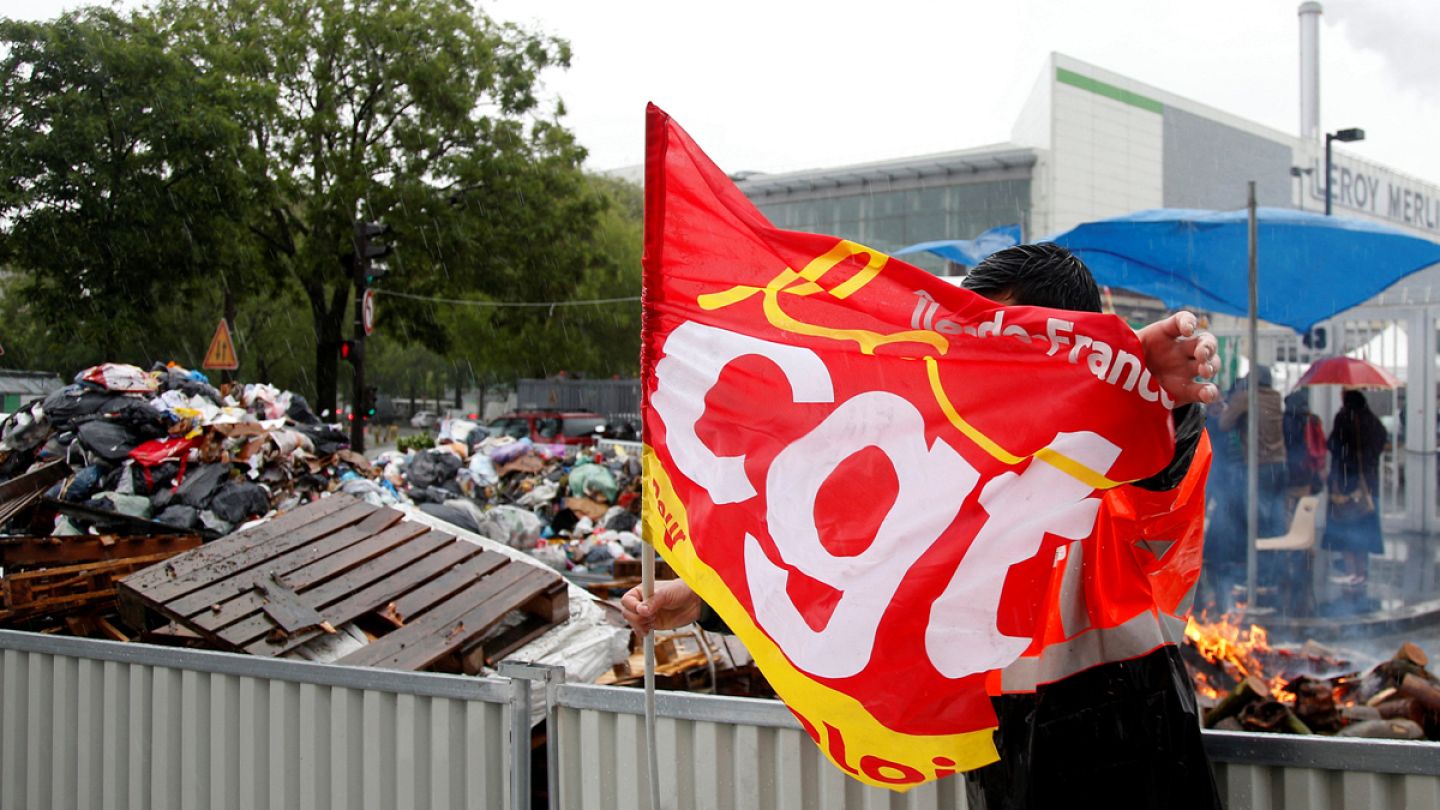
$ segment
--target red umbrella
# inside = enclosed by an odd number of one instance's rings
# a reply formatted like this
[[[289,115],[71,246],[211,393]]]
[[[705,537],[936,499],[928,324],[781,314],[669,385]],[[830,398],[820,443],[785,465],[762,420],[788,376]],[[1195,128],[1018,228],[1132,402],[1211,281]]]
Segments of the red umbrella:
[[[1324,358],[1313,363],[1297,382],[1297,386],[1330,384],[1357,387],[1382,388],[1396,388],[1402,383],[1393,375],[1381,367],[1361,359],[1341,356]]]

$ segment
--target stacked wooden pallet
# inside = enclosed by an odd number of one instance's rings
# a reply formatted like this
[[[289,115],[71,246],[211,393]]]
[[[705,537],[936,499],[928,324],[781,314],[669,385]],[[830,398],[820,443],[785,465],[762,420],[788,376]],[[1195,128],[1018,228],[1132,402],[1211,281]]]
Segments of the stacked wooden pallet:
[[[567,587],[558,575],[414,522],[404,521],[398,511],[369,505],[347,495],[335,495],[292,511],[262,525],[236,533],[126,578],[120,584],[121,609],[128,623],[140,626],[166,625],[172,635],[197,637],[208,647],[265,656],[284,656],[353,622],[369,636],[371,643],[341,659],[341,663],[407,670],[433,669],[474,672],[568,617]]]

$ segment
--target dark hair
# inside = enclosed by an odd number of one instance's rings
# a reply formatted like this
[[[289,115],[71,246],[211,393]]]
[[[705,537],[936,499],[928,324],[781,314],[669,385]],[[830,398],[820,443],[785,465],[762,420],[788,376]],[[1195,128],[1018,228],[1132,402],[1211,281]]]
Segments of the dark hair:
[[[1012,246],[992,254],[975,266],[963,280],[962,287],[991,298],[1008,294],[1016,304],[1080,311],[1102,312],[1100,292],[1092,274],[1082,261],[1067,249],[1052,242]]]
[[[1368,402],[1362,392],[1358,390],[1348,390],[1343,392],[1342,397],[1342,409],[1360,411],[1369,410]]]

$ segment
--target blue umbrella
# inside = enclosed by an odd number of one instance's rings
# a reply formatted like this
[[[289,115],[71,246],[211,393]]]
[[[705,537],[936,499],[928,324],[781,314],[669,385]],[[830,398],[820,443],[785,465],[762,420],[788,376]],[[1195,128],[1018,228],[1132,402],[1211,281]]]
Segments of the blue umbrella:
[[[1258,208],[1258,318],[1306,332],[1317,323],[1364,302],[1401,279],[1440,261],[1440,244],[1374,222],[1278,208]],[[1071,249],[1085,261],[1101,285],[1123,288],[1158,298],[1171,308],[1192,307],[1244,317],[1248,315],[1248,212],[1181,209],[1155,209],[1080,225],[1049,240]]]

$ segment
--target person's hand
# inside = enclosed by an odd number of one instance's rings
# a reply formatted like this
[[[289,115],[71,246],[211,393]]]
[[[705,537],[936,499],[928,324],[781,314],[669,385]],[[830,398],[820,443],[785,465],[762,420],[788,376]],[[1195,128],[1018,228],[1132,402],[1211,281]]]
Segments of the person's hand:
[[[1209,380],[1219,371],[1218,347],[1216,340],[1210,333],[1198,330],[1198,320],[1192,312],[1180,311],[1160,321],[1151,324],[1139,330],[1138,335],[1144,351],[1146,365],[1157,382],[1178,406],[1195,402],[1212,403],[1220,400],[1220,390],[1213,384],[1195,379]]]
[[[676,580],[656,581],[650,601],[643,600],[642,590],[638,585],[625,593],[621,600],[622,614],[635,633],[642,636],[654,629],[673,629],[696,621],[700,615],[703,600],[684,581]]]

